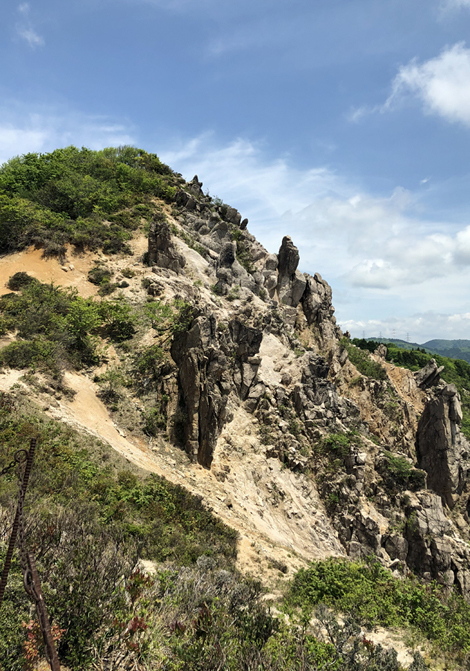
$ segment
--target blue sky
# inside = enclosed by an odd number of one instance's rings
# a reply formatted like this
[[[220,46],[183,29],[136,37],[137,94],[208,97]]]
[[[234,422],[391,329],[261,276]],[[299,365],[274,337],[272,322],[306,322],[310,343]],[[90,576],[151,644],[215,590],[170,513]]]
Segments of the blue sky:
[[[238,208],[250,221],[249,229],[272,251],[277,251],[283,235],[290,234],[301,251],[301,270],[320,273],[332,286],[338,322],[355,335],[393,335],[421,342],[434,337],[470,338],[470,0],[237,0],[39,0],[21,2],[3,1],[0,10],[0,162],[27,151],[46,151],[69,144],[96,148],[119,144],[135,144],[155,153],[190,180],[196,172],[210,193]]]

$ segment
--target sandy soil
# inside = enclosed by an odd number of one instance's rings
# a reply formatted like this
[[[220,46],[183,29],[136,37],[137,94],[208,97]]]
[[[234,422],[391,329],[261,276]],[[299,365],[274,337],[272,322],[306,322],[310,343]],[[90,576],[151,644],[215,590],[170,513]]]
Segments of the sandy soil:
[[[65,287],[76,287],[82,296],[86,297],[97,294],[97,287],[87,280],[87,273],[95,263],[95,255],[91,254],[80,256],[69,255],[67,260],[63,265],[55,258],[43,259],[42,250],[31,248],[30,249],[0,258],[0,296],[12,291],[6,285],[9,278],[17,272],[24,271],[44,283],[51,283]]]

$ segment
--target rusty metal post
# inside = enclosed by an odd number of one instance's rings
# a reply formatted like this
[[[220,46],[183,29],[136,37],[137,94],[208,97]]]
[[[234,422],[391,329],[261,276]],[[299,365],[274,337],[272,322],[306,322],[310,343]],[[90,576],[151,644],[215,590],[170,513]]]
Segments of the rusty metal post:
[[[25,573],[24,578],[24,587],[29,596],[34,599],[38,618],[46,649],[46,658],[51,668],[51,671],[60,671],[60,665],[55,646],[48,616],[44,600],[38,572],[37,571],[34,560],[28,552],[26,555],[27,559],[28,569]]]
[[[31,471],[37,440],[36,438],[32,438],[30,444],[30,449],[27,456],[26,464],[21,486],[17,508],[12,528],[9,544],[0,582],[0,607],[1,607],[6,587],[14,549],[18,533],[24,498],[28,484],[29,478]]]

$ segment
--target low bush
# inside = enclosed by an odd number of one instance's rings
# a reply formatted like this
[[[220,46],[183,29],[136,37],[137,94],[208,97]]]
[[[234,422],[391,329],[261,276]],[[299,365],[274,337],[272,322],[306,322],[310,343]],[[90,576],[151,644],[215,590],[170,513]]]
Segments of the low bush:
[[[11,277],[9,279],[7,283],[8,288],[14,291],[18,291],[27,286],[38,281],[27,273],[22,271],[21,271],[16,273]]]
[[[415,578],[396,578],[376,561],[360,562],[338,559],[331,559],[321,562],[313,562],[309,567],[298,572],[293,581],[290,598],[294,605],[313,607],[321,602],[341,612],[354,614],[359,622],[371,628],[378,626],[412,626],[436,644],[437,649],[468,659],[470,652],[470,607],[459,594],[453,592],[449,594],[443,587],[436,584],[424,585]]]
[[[94,651],[114,634],[116,618],[122,617],[126,627],[131,618],[128,600],[138,557],[190,566],[202,555],[211,556],[220,567],[232,568],[236,553],[237,534],[204,508],[201,499],[155,475],[144,476],[130,470],[127,462],[94,439],[83,436],[35,411],[25,402],[21,405],[11,397],[3,396],[0,405],[0,441],[2,445],[1,467],[10,462],[16,449],[26,447],[31,435],[38,436],[37,452],[25,506],[27,541],[36,558],[49,614],[63,632],[58,647],[62,663],[74,671],[88,669],[94,659]],[[19,565],[15,557],[0,617],[0,665],[10,671],[22,671],[24,667],[24,644],[26,632],[21,623],[30,621],[30,603],[23,589]],[[18,487],[14,476],[8,475],[0,480],[0,565],[5,555],[5,542],[15,508]]]
[[[58,375],[66,367],[79,368],[97,363],[96,336],[99,334],[115,342],[120,342],[129,338],[134,334],[136,317],[130,307],[123,301],[103,301],[99,303],[91,299],[82,299],[75,290],[63,290],[53,285],[43,284],[37,281],[27,282],[22,278],[18,294],[8,294],[0,297],[0,329],[3,333],[16,330],[19,340],[10,344],[0,351],[0,364],[18,368],[31,367],[44,367]]]
[[[152,199],[158,197],[170,202],[174,199],[177,181],[172,171],[153,154],[131,147],[112,148],[96,151],[72,146],[44,154],[30,153],[12,159],[0,167],[0,253],[7,253],[33,245],[43,248],[46,255],[64,255],[68,242],[81,250],[102,248],[105,253],[113,254],[132,251],[127,244],[136,228],[140,227],[142,217],[154,210]]]
[[[388,380],[385,369],[380,364],[373,360],[371,358],[368,351],[360,348],[352,344],[344,337],[341,344],[348,350],[349,359],[362,375],[378,380]]]

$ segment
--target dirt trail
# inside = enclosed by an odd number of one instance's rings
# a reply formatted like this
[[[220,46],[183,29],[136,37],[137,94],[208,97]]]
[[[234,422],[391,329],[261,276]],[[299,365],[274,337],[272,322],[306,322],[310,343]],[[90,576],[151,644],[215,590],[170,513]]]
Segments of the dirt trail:
[[[80,431],[85,431],[104,441],[130,462],[147,471],[155,473],[203,498],[205,505],[240,535],[238,550],[238,568],[246,573],[250,573],[271,585],[283,577],[280,566],[287,577],[309,560],[345,554],[327,518],[313,483],[301,474],[293,474],[275,459],[267,459],[261,448],[250,416],[242,409],[236,413],[233,420],[221,437],[221,443],[211,470],[204,469],[200,465],[191,463],[183,451],[164,442],[154,445],[133,436],[129,436],[112,422],[106,407],[97,395],[98,387],[88,376],[70,372],[65,373],[65,383],[76,392],[73,401],[63,399],[59,402],[50,403],[50,396],[40,397],[21,380],[23,371],[10,370],[0,375],[0,390],[6,391],[16,383],[22,385],[34,399],[40,403],[52,418],[66,423]]]

